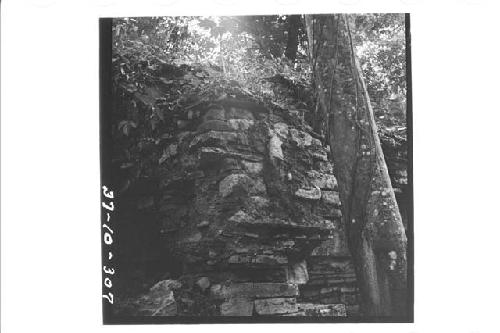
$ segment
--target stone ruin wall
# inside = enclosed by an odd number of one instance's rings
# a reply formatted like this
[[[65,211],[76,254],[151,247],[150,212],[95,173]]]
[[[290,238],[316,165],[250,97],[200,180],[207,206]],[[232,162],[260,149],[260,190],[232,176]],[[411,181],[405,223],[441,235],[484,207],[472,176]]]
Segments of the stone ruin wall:
[[[341,216],[339,196],[328,147],[311,135],[311,128],[306,125],[297,110],[271,110],[252,102],[227,99],[186,110],[175,119],[175,130],[160,162],[159,194],[155,201],[166,256],[172,257],[182,264],[177,276],[157,282],[149,291],[133,302],[134,313],[144,315],[183,315],[232,316],[270,315],[297,316],[311,315],[322,316],[355,316],[358,312],[358,301],[355,275],[346,244]]]

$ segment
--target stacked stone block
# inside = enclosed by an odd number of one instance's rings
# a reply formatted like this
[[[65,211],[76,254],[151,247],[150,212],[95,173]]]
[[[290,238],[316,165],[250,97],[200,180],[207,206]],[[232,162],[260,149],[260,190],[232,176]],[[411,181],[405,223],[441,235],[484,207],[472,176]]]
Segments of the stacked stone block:
[[[349,259],[343,254],[339,259],[321,253],[322,247],[339,247],[344,239],[341,220],[340,201],[332,165],[328,160],[329,149],[311,135],[311,129],[292,113],[285,110],[270,110],[256,103],[233,100],[223,100],[188,110],[179,116],[180,124],[171,134],[172,140],[165,147],[165,152],[159,162],[161,169],[160,193],[154,201],[159,213],[159,229],[165,240],[165,255],[176,258],[183,265],[177,279],[181,287],[166,291],[176,302],[175,312],[169,300],[170,315],[199,315],[202,307],[208,315],[235,316],[343,316],[347,314],[346,307],[356,304],[355,295],[355,277],[350,269],[336,269],[343,264],[350,266]],[[153,315],[167,315],[165,311],[152,312]]]

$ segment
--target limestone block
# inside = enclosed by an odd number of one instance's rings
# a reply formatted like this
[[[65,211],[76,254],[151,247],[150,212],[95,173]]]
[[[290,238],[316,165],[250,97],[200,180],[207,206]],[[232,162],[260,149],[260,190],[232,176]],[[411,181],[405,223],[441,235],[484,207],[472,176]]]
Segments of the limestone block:
[[[278,135],[274,134],[273,134],[269,142],[269,152],[271,160],[274,158],[280,160],[284,160],[284,157],[282,149],[282,142]]]
[[[229,119],[228,122],[230,128],[234,130],[241,131],[246,131],[251,127],[254,125],[254,120],[246,119]]]
[[[252,301],[248,299],[244,298],[232,298],[221,304],[221,316],[251,316],[253,312],[254,305]]]
[[[228,262],[230,264],[249,264],[251,261],[251,257],[247,256],[237,255],[233,255],[229,257]]]
[[[253,218],[245,212],[241,210],[237,212],[227,220],[234,223],[251,223],[253,220]]]
[[[344,293],[354,293],[358,290],[356,288],[351,286],[351,287],[344,286],[342,287],[341,288],[341,292]]]
[[[285,297],[295,297],[299,295],[299,290],[297,284],[281,283],[258,283],[246,282],[244,283],[233,283],[229,285],[214,285],[211,289],[211,294],[215,299],[245,298],[249,299],[260,298]]]
[[[336,206],[338,207],[342,205],[341,204],[339,194],[338,192],[330,191],[322,191],[321,195],[321,199],[324,203]]]
[[[288,259],[286,257],[279,255],[256,255],[254,260],[252,262],[256,264],[273,265],[279,265],[286,264],[288,263]]]
[[[297,304],[299,311],[304,312],[304,316],[309,316],[332,317],[343,317],[347,316],[346,306],[343,304],[326,304],[324,305],[308,303],[299,303]]]
[[[323,173],[327,173],[332,174],[333,172],[333,165],[331,162],[317,161],[316,164],[319,171]]]
[[[268,198],[260,196],[253,196],[249,198],[249,204],[256,208],[258,210],[264,209],[269,207],[270,204],[270,200]]]
[[[319,172],[315,170],[308,170],[307,175],[313,185],[318,187],[322,189],[336,189],[338,185],[335,176],[332,174],[327,174]]]
[[[250,282],[246,283],[233,283],[229,285],[213,285],[210,291],[212,296],[216,299],[226,299],[239,297],[242,298],[253,298],[253,283]]]
[[[301,188],[296,191],[295,194],[297,197],[305,199],[314,200],[319,200],[321,197],[321,190],[317,187],[313,187],[315,188],[309,189]]]
[[[230,157],[234,158],[243,159],[250,161],[258,162],[263,160],[263,156],[251,154],[246,154],[231,152],[225,149],[218,147],[202,147],[199,151],[199,160],[201,164],[213,162],[218,161],[222,158],[226,157]]]
[[[249,173],[254,174],[258,174],[262,172],[263,168],[263,163],[261,162],[254,162],[244,161],[243,159],[242,163],[246,171],[247,170]]]
[[[312,141],[312,145],[314,146],[321,147],[322,145],[321,141],[319,139],[313,138]]]
[[[228,258],[228,263],[233,264],[245,264],[266,265],[283,265],[288,263],[288,259],[285,256],[268,254],[270,255],[263,254],[259,254],[261,255],[256,255],[252,256],[248,255],[233,255]]]
[[[204,133],[199,134],[192,140],[190,144],[190,148],[209,142],[209,146],[213,146],[214,144],[219,145],[227,145],[229,143],[248,144],[248,137],[243,133],[226,132],[216,131],[212,130]]]
[[[254,297],[258,298],[271,297],[293,297],[298,296],[299,292],[297,284],[287,283],[254,283],[253,290]]]
[[[321,150],[321,151],[314,152],[312,153],[312,157],[317,160],[326,162],[328,161],[328,157],[326,151]]]
[[[200,133],[209,131],[213,130],[214,131],[234,131],[234,129],[228,122],[221,120],[208,120],[210,121],[206,121],[199,126],[197,130]]]
[[[301,261],[302,262],[292,264],[287,267],[287,281],[288,283],[299,284],[305,284],[308,282],[309,278],[306,261],[305,260]]]
[[[326,288],[321,288],[319,291],[320,294],[328,294],[333,293],[338,291],[338,288],[334,287],[324,287]]]
[[[150,292],[156,293],[157,292],[164,292],[172,290],[176,290],[180,288],[182,283],[176,280],[162,280],[154,285],[154,286],[150,288]]]
[[[347,242],[344,231],[335,230],[333,233],[333,238],[323,242],[317,247],[312,251],[311,256],[347,256],[349,253],[347,246]],[[331,269],[336,270],[341,272],[347,264],[343,261],[336,262],[331,260],[328,264]],[[311,271],[308,272],[311,273]]]
[[[298,311],[298,309],[295,298],[267,298],[265,299],[258,299],[254,301],[255,305],[255,311],[260,315],[272,315],[293,313]]]

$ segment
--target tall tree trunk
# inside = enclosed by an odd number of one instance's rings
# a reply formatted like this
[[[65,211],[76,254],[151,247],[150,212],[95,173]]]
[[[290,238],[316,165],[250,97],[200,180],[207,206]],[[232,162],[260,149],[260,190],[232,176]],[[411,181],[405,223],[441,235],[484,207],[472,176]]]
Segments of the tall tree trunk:
[[[407,287],[406,236],[378,136],[372,108],[363,77],[353,49],[351,35],[347,15],[306,15],[305,20],[314,75],[315,85],[318,92],[320,118],[328,119],[328,136],[339,186],[340,195],[343,206],[343,217],[346,228],[349,246],[355,265],[362,300],[361,304],[363,313],[369,316],[382,316],[407,317]]]
[[[300,21],[301,23],[300,15],[290,15],[287,17],[288,29],[287,44],[285,52],[285,56],[289,59],[293,61],[295,60],[298,48],[298,36]]]

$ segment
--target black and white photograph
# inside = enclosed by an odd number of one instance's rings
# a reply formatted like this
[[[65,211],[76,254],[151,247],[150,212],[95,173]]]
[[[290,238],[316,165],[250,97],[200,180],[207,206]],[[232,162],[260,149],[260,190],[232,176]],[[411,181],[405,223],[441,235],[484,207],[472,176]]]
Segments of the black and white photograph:
[[[103,305],[105,323],[214,322],[409,322],[413,321],[412,230],[411,116],[409,52],[409,14],[369,14],[272,15],[258,16],[191,16],[125,17],[101,19],[101,128]]]
[[[498,89],[500,44],[498,40],[498,4],[493,0],[424,1],[420,0],[142,0],[3,0],[0,4],[0,332],[5,333],[46,332],[57,333],[190,333],[253,333],[257,331],[296,333],[499,333],[498,243],[500,228],[498,221]]]

